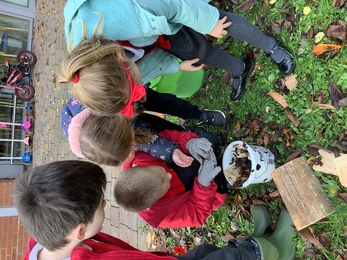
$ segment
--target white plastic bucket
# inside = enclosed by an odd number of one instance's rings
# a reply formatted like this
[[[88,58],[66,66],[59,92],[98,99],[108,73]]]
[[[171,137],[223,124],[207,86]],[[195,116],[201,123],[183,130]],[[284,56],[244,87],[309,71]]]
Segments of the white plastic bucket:
[[[264,183],[273,179],[271,173],[275,168],[275,163],[274,156],[269,149],[261,146],[250,145],[242,141],[235,141],[228,145],[223,155],[222,166],[224,171],[229,167],[232,161],[233,154],[232,150],[235,145],[241,145],[247,148],[249,155],[251,163],[251,172],[249,178],[244,182],[242,186],[243,188],[251,184]],[[230,180],[226,177],[226,178],[231,185],[233,185]]]

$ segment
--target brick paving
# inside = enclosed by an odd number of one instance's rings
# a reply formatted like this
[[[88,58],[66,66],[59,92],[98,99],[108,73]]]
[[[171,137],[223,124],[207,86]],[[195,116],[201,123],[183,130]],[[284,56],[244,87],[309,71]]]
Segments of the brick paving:
[[[64,35],[64,29],[63,8],[66,2],[61,0],[37,0],[36,5],[36,16],[34,22],[33,45],[32,51],[36,54],[38,60],[34,68],[32,75],[32,82],[36,90],[35,105],[35,132],[33,140],[33,166],[40,165],[54,161],[78,159],[71,151],[68,143],[64,138],[61,131],[60,122],[60,114],[62,106],[71,97],[70,84],[64,84],[60,85],[56,81],[57,74],[61,61],[67,53]],[[114,180],[116,179],[120,169],[117,167],[103,167],[107,175],[107,188],[105,192],[105,197],[107,201],[105,209],[106,213],[103,231],[119,238],[142,250],[147,250],[146,239],[146,233],[139,226],[143,225],[144,221],[139,218],[136,213],[129,213],[119,208],[112,196],[112,188]]]

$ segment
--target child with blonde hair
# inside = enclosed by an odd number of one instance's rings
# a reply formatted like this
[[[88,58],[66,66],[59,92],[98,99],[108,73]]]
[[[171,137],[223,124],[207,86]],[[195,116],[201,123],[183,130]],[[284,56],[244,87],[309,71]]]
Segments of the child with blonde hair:
[[[201,110],[197,107],[182,99],[177,98],[175,95],[159,93],[140,84],[141,80],[141,75],[136,64],[126,57],[124,49],[119,45],[112,41],[99,39],[83,40],[66,58],[62,63],[58,79],[59,82],[67,83],[72,81],[72,89],[78,101],[87,107],[104,115],[111,115],[120,113],[129,117],[133,118],[136,108],[140,105],[146,110],[153,111],[178,116],[184,119],[193,119],[198,121],[198,124],[203,124],[219,126],[224,126],[226,121],[225,114],[218,110]]]
[[[295,66],[289,54],[276,39],[265,35],[255,26],[243,17],[231,12],[224,12],[209,4],[209,0],[171,0],[167,1],[157,0],[123,0],[112,2],[104,0],[75,0],[67,2],[64,11],[66,40],[70,51],[85,39],[102,38],[117,41],[128,49],[134,60],[136,60],[143,78],[141,82],[146,83],[159,75],[174,74],[180,70],[191,71],[198,70],[205,64],[209,66],[224,69],[231,72],[234,77],[230,93],[231,101],[240,99],[245,89],[247,79],[254,69],[254,61],[248,58],[238,59],[209,43],[203,34],[208,34],[214,37],[221,38],[226,34],[240,40],[253,44],[265,52],[277,65],[280,71],[284,75],[290,74]],[[184,61],[179,63],[177,57]]]

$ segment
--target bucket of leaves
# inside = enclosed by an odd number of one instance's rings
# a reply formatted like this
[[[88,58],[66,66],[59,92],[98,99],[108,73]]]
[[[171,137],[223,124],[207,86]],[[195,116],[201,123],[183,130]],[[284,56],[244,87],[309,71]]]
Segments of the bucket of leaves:
[[[242,141],[235,141],[228,145],[223,155],[222,163],[223,171],[228,181],[234,188],[245,187],[251,184],[263,183],[272,180],[271,172],[275,169],[275,163],[274,156],[269,149],[261,146],[250,145]]]

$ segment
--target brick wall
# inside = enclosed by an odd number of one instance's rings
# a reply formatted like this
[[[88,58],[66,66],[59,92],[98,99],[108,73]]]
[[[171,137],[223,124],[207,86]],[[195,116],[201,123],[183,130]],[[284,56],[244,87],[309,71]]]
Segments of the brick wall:
[[[18,217],[0,217],[0,260],[18,260],[23,259],[25,253],[27,248],[27,243],[29,236],[20,221]],[[0,206],[9,206],[13,205],[12,199],[11,197],[14,181],[13,179],[0,179]]]

